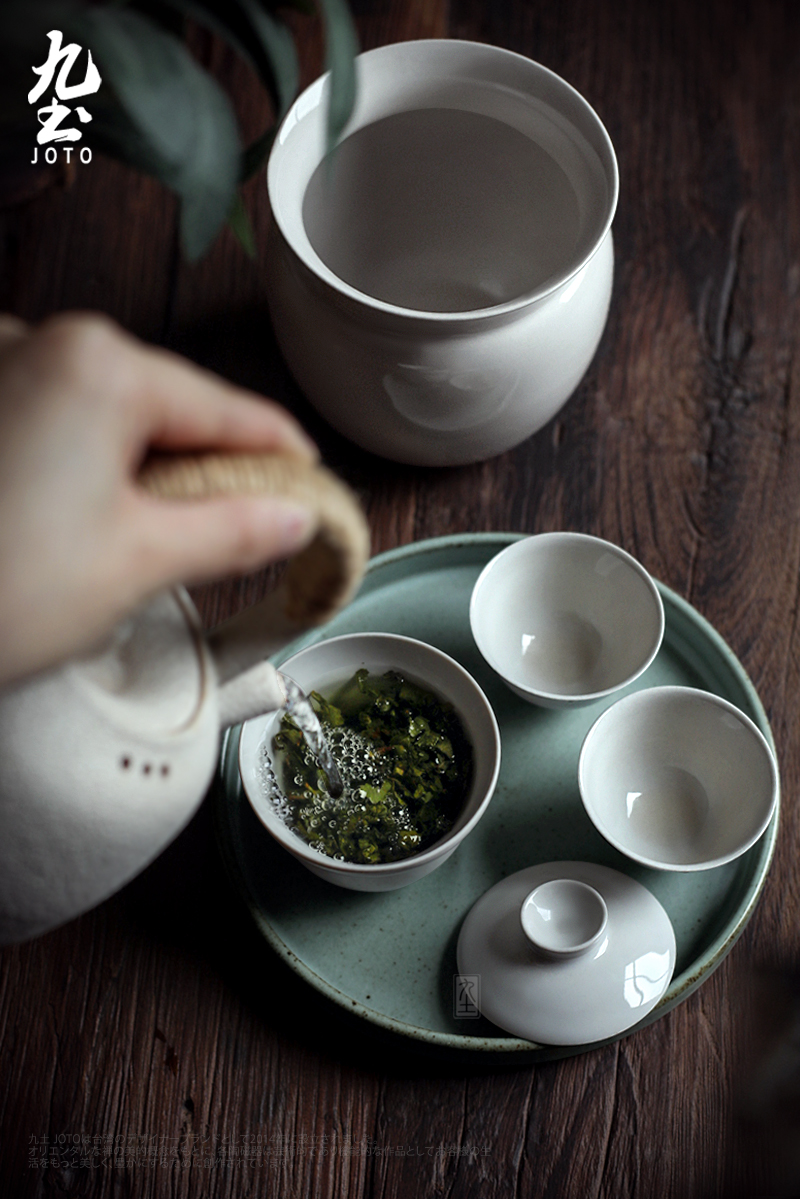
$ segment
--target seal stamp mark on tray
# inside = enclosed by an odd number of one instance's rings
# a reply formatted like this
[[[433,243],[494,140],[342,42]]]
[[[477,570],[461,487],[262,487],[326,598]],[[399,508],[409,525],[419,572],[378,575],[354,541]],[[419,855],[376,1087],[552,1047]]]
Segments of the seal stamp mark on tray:
[[[458,660],[484,689],[496,713],[503,739],[503,763],[496,793],[482,821],[443,868],[401,892],[371,895],[344,892],[311,877],[263,833],[239,786],[236,728],[223,745],[218,805],[221,845],[228,865],[263,936],[294,971],[324,995],[382,1029],[413,1039],[422,1048],[509,1063],[561,1057],[588,1047],[544,1047],[505,1035],[483,1018],[465,1023],[453,1017],[453,976],[457,973],[455,946],[462,921],[476,899],[500,879],[534,863],[565,859],[592,861],[626,872],[649,888],[665,908],[675,929],[677,944],[675,975],[662,1003],[643,1023],[651,1022],[689,995],[720,963],[749,921],[770,865],[777,829],[777,813],[763,837],[738,861],[691,876],[652,871],[627,860],[604,841],[583,812],[577,781],[578,754],[586,732],[609,701],[568,712],[537,710],[515,697],[484,663],[469,632],[469,597],[478,575],[490,558],[521,535],[471,534],[431,540],[394,550],[373,560],[356,600],[329,624],[286,649],[286,656],[320,638],[367,630],[381,630],[425,639]],[[667,684],[695,686],[719,694],[741,708],[770,740],[769,726],[760,701],[738,660],[711,626],[686,602],[659,584],[666,615],[666,634],[656,660],[631,689]]]

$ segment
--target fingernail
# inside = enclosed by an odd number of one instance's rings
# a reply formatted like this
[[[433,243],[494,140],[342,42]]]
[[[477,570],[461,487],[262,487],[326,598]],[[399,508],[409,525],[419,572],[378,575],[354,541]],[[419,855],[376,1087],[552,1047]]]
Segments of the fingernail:
[[[313,533],[317,522],[316,515],[307,508],[292,501],[280,499],[272,502],[270,512],[273,526],[284,549],[287,554],[299,548],[309,540]]]
[[[316,444],[302,429],[298,429],[297,442],[299,448],[310,456],[311,459],[315,462],[319,461],[320,457],[320,451]]]

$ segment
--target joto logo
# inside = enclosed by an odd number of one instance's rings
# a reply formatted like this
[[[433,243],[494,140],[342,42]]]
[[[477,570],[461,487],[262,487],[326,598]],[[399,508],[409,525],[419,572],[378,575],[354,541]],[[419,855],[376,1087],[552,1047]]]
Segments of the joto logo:
[[[64,101],[73,101],[97,92],[101,84],[101,76],[87,48],[88,63],[83,81],[70,83],[70,75],[83,49],[76,43],[62,46],[62,31],[54,30],[48,33],[50,44],[48,57],[42,66],[31,68],[40,79],[28,93],[28,103],[34,105],[53,89],[50,103],[37,108],[37,118],[42,127],[37,136],[37,142],[32,163],[38,163],[39,145],[47,145],[44,156],[47,163],[54,163],[59,155],[55,146],[48,143],[74,143],[82,139],[83,131],[79,125],[65,126],[64,122],[73,116],[73,108]],[[90,113],[80,104],[74,110],[79,123],[86,124],[92,120]],[[88,145],[80,149],[80,162],[87,163],[91,161],[92,153]],[[73,146],[68,144],[61,149],[67,161],[71,161]]]

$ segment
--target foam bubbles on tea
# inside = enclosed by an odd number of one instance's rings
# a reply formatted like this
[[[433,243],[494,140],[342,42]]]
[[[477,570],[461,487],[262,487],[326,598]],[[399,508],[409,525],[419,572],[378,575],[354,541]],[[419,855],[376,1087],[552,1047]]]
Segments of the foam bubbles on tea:
[[[568,266],[581,230],[577,195],[565,171],[545,149],[516,129],[490,116],[456,109],[421,109],[387,116],[352,133],[315,171],[304,194],[303,215],[306,232],[316,253],[339,278],[370,297],[418,311],[470,311],[496,305],[530,293]]]
[[[372,676],[366,668],[360,668],[328,698],[313,690],[309,696],[335,764],[341,789],[334,795],[329,777],[298,724],[296,709],[284,715],[270,745],[263,746],[259,773],[268,798],[287,826],[313,849],[336,860],[369,865],[398,861],[427,849],[450,830],[462,809],[472,780],[473,752],[461,720],[451,703],[393,671]]]

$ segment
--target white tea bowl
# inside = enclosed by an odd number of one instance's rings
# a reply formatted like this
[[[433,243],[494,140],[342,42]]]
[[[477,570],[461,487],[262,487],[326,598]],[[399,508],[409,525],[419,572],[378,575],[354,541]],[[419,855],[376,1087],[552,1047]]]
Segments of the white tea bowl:
[[[579,762],[579,787],[586,812],[600,833],[623,854],[651,868],[686,872],[709,869],[733,860],[750,848],[767,828],[778,802],[779,776],[775,758],[765,738],[751,719],[722,697],[691,688],[674,686],[643,690],[624,697],[607,709],[593,725],[583,744]]]
[[[477,580],[471,597],[470,620],[474,640],[485,659],[515,693],[529,702],[553,709],[589,704],[631,683],[650,665],[658,651],[664,634],[664,608],[658,589],[646,570],[624,550],[602,539],[578,533],[556,532],[527,537],[511,544],[488,563]]]
[[[382,864],[359,864],[336,860],[309,846],[281,817],[265,780],[265,762],[278,777],[271,745],[281,722],[281,713],[247,721],[242,728],[239,749],[239,765],[243,786],[254,811],[269,833],[313,874],[341,887],[358,891],[377,892],[397,889],[424,877],[447,860],[482,817],[494,792],[500,768],[500,733],[494,714],[479,685],[454,659],[426,643],[396,634],[363,633],[339,636],[312,644],[280,665],[281,673],[293,679],[304,691],[332,692],[362,667],[377,675],[393,670],[454,706],[473,750],[472,782],[462,810],[451,830],[430,847],[406,859]]]
[[[618,194],[618,169],[609,136],[592,108],[569,84],[544,67],[505,49],[450,39],[424,39],[379,47],[357,57],[357,102],[342,141],[326,160],[327,75],[301,94],[284,119],[271,153],[266,180],[273,214],[266,281],[273,325],[286,362],[308,398],[335,428],[367,450],[413,465],[451,465],[489,458],[519,443],[546,423],[574,391],[594,355],[607,317],[613,273],[612,222]]]

